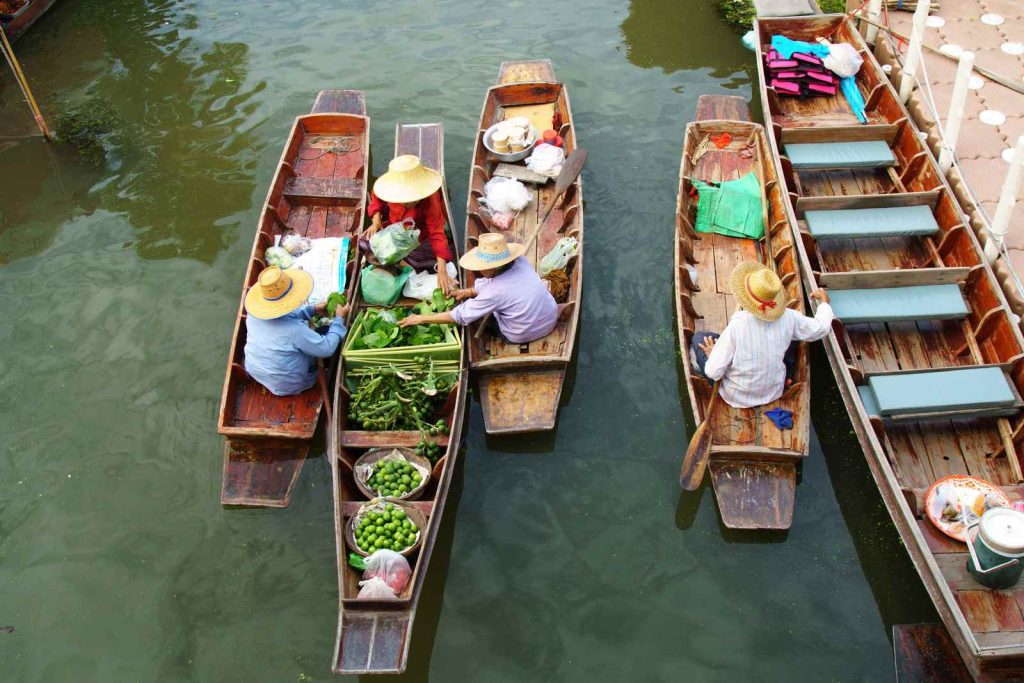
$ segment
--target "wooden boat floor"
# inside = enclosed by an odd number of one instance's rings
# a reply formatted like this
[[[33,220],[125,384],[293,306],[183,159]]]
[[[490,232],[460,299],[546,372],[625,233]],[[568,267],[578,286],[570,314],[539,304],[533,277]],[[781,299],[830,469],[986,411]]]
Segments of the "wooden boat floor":
[[[250,441],[230,438],[225,445],[222,481],[221,505],[271,507],[288,507],[310,445],[308,440]]]
[[[481,403],[489,408],[484,413],[485,429],[490,434],[542,431],[553,429],[555,425],[565,373],[565,368],[550,370],[538,370],[513,374],[503,373],[483,373],[478,378]]]

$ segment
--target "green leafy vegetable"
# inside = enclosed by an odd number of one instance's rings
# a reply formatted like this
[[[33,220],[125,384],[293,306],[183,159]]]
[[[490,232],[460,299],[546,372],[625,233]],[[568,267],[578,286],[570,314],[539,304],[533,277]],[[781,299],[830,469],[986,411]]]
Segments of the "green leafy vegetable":
[[[329,295],[326,304],[326,312],[329,317],[335,317],[338,306],[344,306],[347,302],[347,296],[342,292],[334,292]]]
[[[409,315],[409,309],[400,308],[368,310],[363,319],[361,335],[353,340],[351,348],[356,350],[363,349],[373,349],[415,346],[443,343],[446,339],[445,326],[438,324],[415,325],[403,328],[398,326],[398,322]],[[413,307],[412,312],[426,315],[434,312],[430,304],[426,302],[422,302]]]

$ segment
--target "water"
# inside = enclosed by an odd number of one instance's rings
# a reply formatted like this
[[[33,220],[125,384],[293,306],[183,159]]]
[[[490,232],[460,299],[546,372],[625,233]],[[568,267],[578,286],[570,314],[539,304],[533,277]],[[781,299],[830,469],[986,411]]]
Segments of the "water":
[[[783,535],[739,533],[722,529],[710,491],[679,496],[677,473],[690,428],[681,397],[672,323],[670,242],[682,132],[702,92],[751,96],[754,61],[706,2],[660,0],[533,2],[143,2],[84,0],[60,3],[16,47],[43,107],[95,97],[110,103],[120,121],[110,164],[94,170],[34,139],[16,139],[30,124],[8,74],[0,83],[0,289],[0,434],[0,627],[0,679],[14,681],[327,681],[336,621],[335,557],[328,472],[319,436],[289,510],[223,511],[218,502],[222,445],[214,429],[228,342],[256,217],[292,118],[308,110],[318,88],[363,88],[372,120],[373,171],[386,168],[396,122],[445,120],[448,179],[460,232],[472,139],[483,95],[502,60],[548,56],[569,86],[581,143],[591,152],[585,175],[588,252],[577,366],[555,434],[513,439],[486,438],[478,403],[470,406],[466,460],[458,475],[419,611],[406,681],[608,681],[633,680],[884,681],[892,679],[890,625],[936,618],[874,488],[820,349],[815,354],[813,418],[825,450],[815,441],[798,490],[794,527]]]

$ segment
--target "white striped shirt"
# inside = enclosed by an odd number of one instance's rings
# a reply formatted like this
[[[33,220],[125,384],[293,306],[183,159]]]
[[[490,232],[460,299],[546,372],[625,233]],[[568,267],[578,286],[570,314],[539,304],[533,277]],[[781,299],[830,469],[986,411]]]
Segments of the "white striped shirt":
[[[742,309],[735,312],[708,357],[705,367],[705,375],[713,380],[720,380],[719,392],[723,400],[733,407],[746,408],[767,404],[779,398],[785,389],[786,368],[782,359],[792,340],[811,341],[822,339],[829,333],[834,314],[830,304],[820,303],[813,319],[789,308],[777,321],[763,321]]]

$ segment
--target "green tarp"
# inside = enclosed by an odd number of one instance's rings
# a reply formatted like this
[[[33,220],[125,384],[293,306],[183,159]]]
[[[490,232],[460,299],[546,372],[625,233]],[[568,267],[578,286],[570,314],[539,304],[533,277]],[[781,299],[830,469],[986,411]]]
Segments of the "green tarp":
[[[715,186],[693,178],[692,182],[699,195],[695,228],[697,232],[708,233],[714,232],[732,237],[758,239],[764,236],[765,229],[762,211],[761,189],[760,184],[755,174],[752,172],[736,180],[726,181]]]

